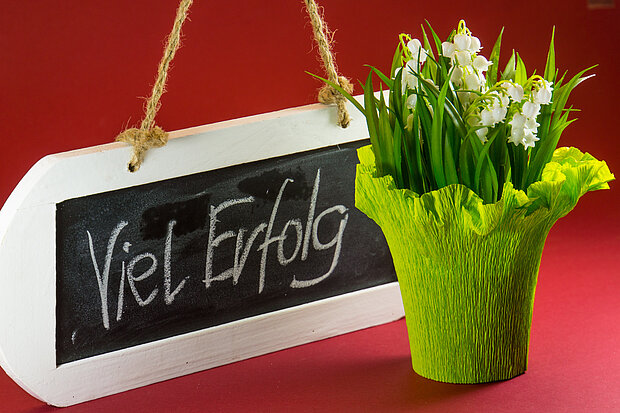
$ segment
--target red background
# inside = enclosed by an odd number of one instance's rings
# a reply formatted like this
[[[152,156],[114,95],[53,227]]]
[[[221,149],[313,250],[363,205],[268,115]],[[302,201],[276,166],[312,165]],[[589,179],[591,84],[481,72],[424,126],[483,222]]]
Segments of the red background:
[[[187,376],[70,408],[66,411],[231,411],[488,411],[605,412],[620,409],[620,325],[618,268],[620,229],[618,218],[619,193],[614,182],[611,190],[586,195],[571,214],[559,221],[550,234],[542,260],[533,321],[528,373],[506,382],[475,386],[442,384],[423,379],[411,371],[405,327],[401,321]],[[176,8],[177,1],[53,1],[4,2],[0,18],[0,205],[29,168],[43,155],[109,142],[127,126],[137,126]],[[573,145],[607,161],[613,172],[620,171],[618,120],[618,8],[589,10],[585,0],[524,1],[410,2],[391,0],[322,0],[327,22],[335,31],[335,49],[340,72],[355,80],[366,78],[368,63],[387,70],[399,32],[420,36],[419,25],[427,18],[443,39],[462,17],[482,41],[487,56],[501,27],[505,25],[503,62],[513,47],[518,50],[529,68],[542,71],[552,27],[556,26],[556,63],[571,74],[596,63],[596,77],[577,88],[572,98],[581,118],[564,133],[562,144]],[[272,2],[253,0],[233,2],[196,1],[183,30],[183,45],[175,58],[157,122],[168,131],[315,102],[318,83],[303,71],[322,73],[302,1]],[[54,410],[27,395],[0,370],[0,412],[44,412]]]

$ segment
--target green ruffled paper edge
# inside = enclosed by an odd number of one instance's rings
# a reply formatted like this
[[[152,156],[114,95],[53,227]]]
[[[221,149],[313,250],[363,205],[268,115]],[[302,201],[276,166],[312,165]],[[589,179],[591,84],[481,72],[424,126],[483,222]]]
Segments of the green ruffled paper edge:
[[[462,208],[471,229],[480,235],[489,234],[508,214],[512,220],[520,216],[524,218],[535,212],[542,212],[552,225],[558,219],[569,213],[575,206],[580,197],[589,191],[609,189],[608,182],[615,179],[605,161],[599,161],[591,155],[573,147],[561,147],[555,150],[552,159],[544,168],[541,180],[530,185],[526,192],[514,188],[510,182],[505,182],[501,200],[492,204],[484,204],[482,199],[470,189],[460,184],[455,184],[427,193],[420,195],[410,190],[396,188],[393,177],[389,175],[378,177],[375,165],[375,159],[371,144],[358,149],[358,157],[360,162],[357,167],[356,188],[356,207],[367,215],[381,226],[386,211],[379,211],[387,205],[383,202],[372,203],[368,191],[379,190],[383,193],[376,198],[384,198],[387,194],[395,199],[390,207],[398,208],[403,206],[402,199],[406,200],[413,212],[413,219],[423,222],[430,221],[436,225],[442,225],[458,206]],[[398,214],[398,211],[389,211],[390,215]],[[361,200],[358,194],[366,192]],[[406,215],[412,212],[400,211]]]
[[[559,148],[543,171],[542,180],[531,185],[526,192],[514,189],[511,183],[504,184],[502,199],[492,204],[484,204],[481,198],[464,185],[452,185],[421,195],[405,189],[397,189],[391,176],[377,177],[371,146],[358,149],[359,163],[356,178],[356,206],[381,227],[390,248],[399,282],[404,305],[414,370],[426,378],[452,383],[477,383],[508,379],[526,371],[532,313],[538,270],[546,236],[555,222],[573,209],[580,197],[589,191],[609,188],[608,184],[614,177],[605,163],[574,148]]]

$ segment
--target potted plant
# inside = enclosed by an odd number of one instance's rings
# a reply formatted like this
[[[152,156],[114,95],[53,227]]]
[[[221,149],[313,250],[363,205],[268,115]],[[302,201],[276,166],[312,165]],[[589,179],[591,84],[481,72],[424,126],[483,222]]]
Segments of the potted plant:
[[[587,69],[570,78],[556,70],[553,34],[543,75],[528,74],[524,61],[514,51],[503,71],[498,68],[502,34],[497,40],[488,59],[482,55],[480,42],[462,20],[443,43],[429,24],[430,41],[423,26],[423,42],[401,34],[389,76],[373,67],[364,86],[364,106],[338,85],[326,81],[354,104],[366,117],[371,144],[360,149],[356,180],[356,206],[383,229],[394,261],[403,300],[414,370],[424,377],[450,383],[479,383],[512,378],[526,371],[533,302],[540,261],[546,236],[555,222],[573,209],[580,197],[589,191],[609,188],[607,182],[615,179],[604,162],[574,148],[556,147],[563,131],[572,122],[567,100],[573,88],[587,78]],[[373,74],[379,77],[390,93],[374,93]]]

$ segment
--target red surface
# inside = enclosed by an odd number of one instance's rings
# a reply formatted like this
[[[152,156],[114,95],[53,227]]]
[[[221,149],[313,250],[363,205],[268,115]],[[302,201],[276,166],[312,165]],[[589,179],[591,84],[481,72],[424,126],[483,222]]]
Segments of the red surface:
[[[561,220],[551,232],[543,257],[535,305],[528,373],[507,382],[470,386],[441,384],[421,378],[411,371],[405,327],[402,321],[249,360],[68,408],[67,412],[268,411],[372,411],[604,412],[620,410],[620,320],[618,262],[620,251],[619,194],[616,183],[612,190],[588,194],[568,217]],[[177,1],[58,1],[5,3],[0,14],[0,205],[24,174],[42,155],[108,142],[127,125],[139,124],[144,96],[148,95]],[[501,26],[505,26],[504,53],[516,47],[530,68],[542,69],[552,25],[556,25],[557,66],[572,73],[598,62],[597,76],[575,90],[572,102],[581,109],[580,120],[565,132],[562,144],[577,146],[608,162],[612,171],[619,173],[617,79],[618,9],[586,10],[586,0],[500,2],[470,1],[458,6],[449,2],[357,1],[322,0],[328,23],[336,30],[337,61],[342,72],[353,79],[365,79],[368,63],[384,68],[390,63],[396,36],[403,30],[419,36],[418,26],[426,17],[443,38],[462,16],[489,52]],[[196,1],[185,27],[183,46],[175,59],[157,123],[169,131],[313,102],[318,84],[303,71],[321,72],[301,1],[271,2],[248,0],[241,2]],[[27,395],[0,371],[0,412],[44,412],[54,410]]]

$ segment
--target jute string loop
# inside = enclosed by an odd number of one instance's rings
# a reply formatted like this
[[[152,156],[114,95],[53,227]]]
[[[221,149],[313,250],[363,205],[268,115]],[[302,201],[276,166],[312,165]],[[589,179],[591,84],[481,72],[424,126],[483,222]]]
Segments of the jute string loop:
[[[160,99],[165,90],[166,81],[170,64],[174,57],[180,43],[180,35],[181,29],[193,0],[181,0],[176,15],[172,30],[168,38],[164,53],[159,65],[156,80],[145,108],[145,116],[141,123],[140,128],[131,128],[124,131],[116,137],[116,141],[128,143],[133,146],[133,152],[130,160],[128,164],[128,170],[133,173],[139,169],[144,159],[146,152],[151,148],[164,146],[168,140],[168,133],[159,127],[154,125],[155,121],[155,117],[160,107]]]
[[[353,86],[345,76],[339,76],[336,68],[334,56],[333,56],[330,43],[327,39],[328,29],[314,0],[305,0],[306,9],[310,18],[313,29],[315,41],[317,42],[319,48],[319,52],[329,79],[332,83],[337,83],[350,94],[353,90]],[[335,89],[329,85],[324,85],[319,92],[318,97],[319,102],[326,104],[336,103],[338,110],[338,124],[345,129],[349,124],[351,119],[345,105],[346,99]]]

